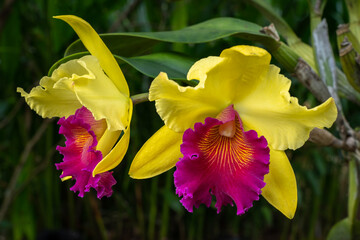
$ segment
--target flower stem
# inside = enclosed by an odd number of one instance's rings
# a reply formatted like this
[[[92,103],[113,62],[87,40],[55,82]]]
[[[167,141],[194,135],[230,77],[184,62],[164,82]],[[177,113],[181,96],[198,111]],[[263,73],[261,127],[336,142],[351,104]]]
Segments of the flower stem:
[[[138,94],[131,96],[131,100],[132,100],[134,105],[147,101],[149,101],[148,97],[149,95],[149,93],[140,93],[142,94]]]

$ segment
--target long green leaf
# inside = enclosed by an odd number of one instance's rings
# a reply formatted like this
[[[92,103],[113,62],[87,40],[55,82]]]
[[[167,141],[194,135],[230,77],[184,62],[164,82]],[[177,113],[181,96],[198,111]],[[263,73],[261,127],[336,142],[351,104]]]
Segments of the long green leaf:
[[[143,38],[136,36],[132,36],[127,33],[122,34],[100,34],[102,39],[113,54],[117,55],[126,56],[126,57],[139,55],[144,53],[150,48],[159,42],[158,40],[154,40],[149,38]],[[69,56],[80,52],[84,52],[88,50],[84,46],[80,40],[77,40],[71,44],[66,50],[64,56]]]
[[[179,54],[173,53],[156,53],[147,55],[134,57],[130,58],[114,55],[118,63],[121,64],[127,63],[138,71],[147,76],[154,78],[161,72],[166,72],[171,79],[178,80],[185,80],[188,71],[195,61],[190,58]],[[49,71],[48,75],[50,76],[54,70],[64,63],[70,60],[79,58],[85,55],[89,54],[89,52],[80,52],[65,57],[61,59],[52,66]]]
[[[108,34],[100,34],[101,37],[113,54],[127,57],[130,56],[134,56],[147,50],[155,44],[159,42],[186,43],[199,43],[208,42],[230,36],[234,36],[263,43],[266,43],[266,46],[275,48],[279,46],[278,42],[272,38],[260,32],[262,27],[256,24],[235,18],[216,18],[175,31],[153,32],[114,33]],[[80,40],[77,40],[68,47],[65,53],[65,56],[80,52],[86,51]]]
[[[185,80],[188,71],[195,61],[190,58],[180,55],[172,53],[155,53],[148,55],[135,57],[131,58],[127,58],[118,56],[114,56],[118,59],[121,59],[133,67],[140,72],[148,76],[153,78],[157,76],[161,72],[166,72],[171,79],[178,80]]]

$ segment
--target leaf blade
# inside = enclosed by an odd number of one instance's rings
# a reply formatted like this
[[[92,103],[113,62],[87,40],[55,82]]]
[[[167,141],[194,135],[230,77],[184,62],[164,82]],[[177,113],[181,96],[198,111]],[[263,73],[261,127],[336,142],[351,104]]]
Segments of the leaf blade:
[[[182,43],[202,43],[217,40],[225,37],[234,36],[250,40],[255,40],[259,42],[267,42],[267,46],[271,45],[278,46],[278,43],[272,38],[260,32],[262,27],[256,24],[239,19],[226,17],[221,18],[215,18],[178,30],[173,31],[153,32],[143,32],[121,33],[100,34],[100,36],[110,50],[111,50],[113,54],[127,57],[136,55],[140,52],[144,52],[157,43],[161,42]],[[79,52],[86,51],[79,40],[77,40],[70,45],[65,52],[65,56]]]

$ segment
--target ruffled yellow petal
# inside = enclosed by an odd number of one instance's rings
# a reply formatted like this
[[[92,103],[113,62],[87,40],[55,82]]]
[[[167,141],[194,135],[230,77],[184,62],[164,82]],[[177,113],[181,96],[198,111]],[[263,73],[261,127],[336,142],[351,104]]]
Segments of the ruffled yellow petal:
[[[199,81],[198,85],[194,88],[203,88],[207,77],[207,73],[223,61],[223,59],[219,57],[210,56],[210,57],[205,58],[198,61],[190,68],[188,72],[187,77],[188,80],[194,80],[192,79],[199,80]]]
[[[318,128],[331,127],[337,116],[337,109],[333,99],[331,98],[324,103],[314,108],[310,109],[299,105],[297,98],[291,97],[289,91],[291,81],[279,73],[280,69],[278,67],[271,65],[266,73],[260,76],[259,81],[253,83],[252,92],[247,89],[238,88],[239,97],[235,102],[235,108],[240,115],[246,129],[252,129],[258,132],[259,135],[264,135],[270,146],[276,150],[295,149],[301,147],[308,138],[311,130],[316,127]],[[245,99],[242,95],[246,95]]]
[[[120,68],[115,59],[109,50],[94,29],[87,22],[80,18],[72,15],[64,15],[60,16],[55,16],[54,18],[60,19],[68,23],[74,30],[76,32],[86,48],[87,48],[92,55],[99,59],[101,67],[109,77],[114,83],[117,89],[122,93],[129,97],[129,91],[127,83]]]
[[[206,88],[181,87],[173,81],[168,79],[167,73],[160,73],[152,82],[149,92],[149,97],[150,101],[156,101],[156,108],[158,113],[168,127],[177,132],[183,132],[187,129],[193,127],[195,122],[203,122],[206,117],[214,117],[230,104],[227,100]]]
[[[85,56],[78,60],[78,62],[93,75],[92,78],[78,78],[73,80],[73,88],[80,102],[91,111],[96,120],[105,119],[109,130],[114,131],[119,130],[123,130],[129,125],[129,108],[131,100],[123,94],[116,88],[111,80],[105,75],[96,58],[92,56]]]
[[[296,179],[291,165],[285,153],[281,151],[274,150],[270,148],[270,158],[269,173],[265,176],[264,180],[266,184],[262,191],[262,196],[272,205],[290,219],[294,217],[297,206],[297,190]]]
[[[247,46],[237,46],[223,51],[220,57],[210,57],[197,61],[191,68],[187,76],[189,80],[196,79],[200,81],[196,87],[181,87],[174,82],[168,79],[166,74],[162,73],[154,80],[150,88],[149,100],[156,100],[156,109],[166,126],[177,132],[182,132],[191,127],[196,122],[203,122],[206,117],[214,117],[233,102],[238,97],[240,88],[241,93],[246,95],[247,91],[251,91],[253,84],[262,73],[265,72],[270,61],[270,55],[264,50],[260,48]]]
[[[162,173],[170,169],[175,166],[176,162],[183,156],[180,151],[180,147],[182,140],[182,133],[177,133],[165,126],[163,126],[144,144],[135,157],[130,167],[129,173],[130,177],[137,179],[141,179],[153,177]]]
[[[119,165],[123,159],[127,151],[129,145],[130,137],[130,122],[131,120],[133,107],[132,102],[130,102],[129,107],[129,126],[124,130],[124,134],[123,134],[118,142],[110,152],[105,156],[105,151],[103,154],[103,158],[97,165],[94,169],[92,173],[94,177],[97,174],[109,171]],[[107,146],[110,146],[113,140],[110,139],[111,136],[106,136],[106,131],[103,137],[107,137],[107,140],[111,143]],[[106,143],[102,143],[102,146],[106,147]],[[108,151],[108,150],[101,149],[101,150]],[[98,147],[97,150],[99,150]]]
[[[189,71],[188,78],[197,79],[202,83],[208,94],[211,93],[220,97],[225,101],[232,103],[239,98],[243,98],[255,88],[260,76],[266,71],[270,62],[271,56],[266,50],[257,47],[241,45],[243,46],[237,46],[224,50],[219,57],[210,57],[200,60],[193,65]],[[220,113],[223,109],[219,109]]]
[[[129,104],[132,100],[117,90],[112,81],[105,75],[100,66],[97,59],[93,56],[88,55],[79,59],[71,60],[59,66],[50,77],[43,77],[40,81],[40,85],[32,89],[30,93],[26,93],[22,88],[17,89],[25,99],[28,105],[42,117],[67,117],[75,113],[76,110],[84,106],[92,112],[96,120],[106,119],[108,129],[112,131],[121,130],[125,129],[128,124],[129,116]]]
[[[52,73],[51,77],[44,76],[40,81],[39,86],[33,88],[30,93],[26,93],[22,88],[17,88],[17,92],[20,92],[22,97],[24,97],[26,102],[30,107],[31,109],[44,118],[59,117],[67,117],[74,114],[76,110],[82,106],[74,92],[71,83],[74,79],[88,79],[93,78],[92,74],[87,70],[76,60],[73,60],[61,65]]]

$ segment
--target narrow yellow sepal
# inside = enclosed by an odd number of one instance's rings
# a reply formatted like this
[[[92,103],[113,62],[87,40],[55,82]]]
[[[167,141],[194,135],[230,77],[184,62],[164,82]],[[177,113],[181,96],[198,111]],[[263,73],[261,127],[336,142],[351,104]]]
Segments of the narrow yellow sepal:
[[[127,151],[129,145],[130,137],[130,124],[132,115],[133,107],[132,103],[130,100],[129,109],[129,114],[128,112],[129,120],[128,119],[129,124],[128,127],[124,130],[124,134],[123,134],[118,142],[106,156],[103,155],[103,158],[97,165],[94,169],[92,175],[94,176],[97,174],[105,172],[110,170],[114,168],[121,163]]]
[[[297,190],[296,179],[291,165],[284,151],[280,151],[274,150],[270,148],[270,160],[269,173],[265,176],[264,180],[266,184],[262,191],[262,196],[272,205],[281,212],[288,218],[291,219],[294,217],[297,206]]]
[[[112,80],[119,91],[129,97],[129,91],[127,83],[121,70],[115,59],[111,53],[102,40],[93,28],[87,22],[80,18],[76,16],[70,15],[63,15],[59,16],[54,16],[54,18],[60,19],[68,23],[74,30],[90,53],[98,59],[102,68],[109,77]]]
[[[111,131],[107,129],[104,133],[99,140],[97,145],[96,146],[96,150],[101,151],[102,155],[105,156],[109,153],[114,146],[118,140],[120,136],[122,131]]]
[[[165,126],[163,126],[144,144],[135,157],[130,167],[129,173],[130,177],[137,179],[141,179],[150,178],[158,175],[170,169],[175,166],[176,162],[182,157],[180,150],[180,146],[182,139],[182,133],[177,133]]]

